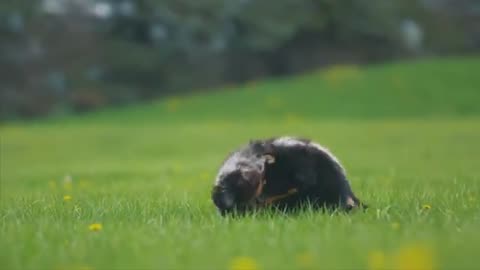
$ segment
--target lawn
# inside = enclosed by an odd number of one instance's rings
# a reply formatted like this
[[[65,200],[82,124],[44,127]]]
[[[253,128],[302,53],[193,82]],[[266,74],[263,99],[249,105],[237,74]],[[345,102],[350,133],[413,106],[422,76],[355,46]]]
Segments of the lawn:
[[[78,116],[65,116],[35,121],[3,123],[0,132],[1,148],[0,269],[242,269],[469,269],[478,269],[480,244],[480,78],[480,57],[426,60],[366,67],[340,66],[295,77],[255,82],[237,86],[228,86],[200,95],[176,97],[126,108],[114,108]],[[219,217],[209,197],[215,174],[226,154],[251,138],[260,138],[284,134],[309,137],[329,147],[344,164],[356,194],[370,205],[370,209],[349,214],[306,211],[292,215],[264,212],[237,219]]]

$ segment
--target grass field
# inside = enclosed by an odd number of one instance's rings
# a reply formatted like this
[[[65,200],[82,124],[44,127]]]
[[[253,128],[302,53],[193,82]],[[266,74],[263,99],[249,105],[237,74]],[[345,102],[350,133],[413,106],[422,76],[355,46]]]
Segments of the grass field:
[[[341,66],[292,78],[255,82],[189,97],[178,97],[145,105],[103,111],[79,116],[51,118],[42,121],[4,123],[1,128],[0,269],[248,269],[478,269],[480,244],[480,57],[427,60],[370,67]],[[327,146],[344,162],[354,190],[371,207],[365,212],[327,214],[307,210],[295,215],[283,215],[264,212],[238,219],[222,218],[217,214],[209,197],[215,173],[227,153],[249,139],[283,134],[307,136]]]

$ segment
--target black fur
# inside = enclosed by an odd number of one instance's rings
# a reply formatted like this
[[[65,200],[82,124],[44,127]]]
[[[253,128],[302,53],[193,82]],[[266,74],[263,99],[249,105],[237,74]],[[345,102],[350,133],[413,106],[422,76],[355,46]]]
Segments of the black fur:
[[[323,149],[319,148],[306,139],[290,138],[299,143],[282,144],[275,138],[271,139],[252,141],[240,150],[244,158],[233,171],[224,174],[220,171],[218,180],[212,192],[212,198],[219,211],[223,214],[236,210],[240,212],[267,206],[265,202],[272,197],[288,193],[289,190],[295,189],[296,193],[273,202],[271,206],[284,210],[296,209],[306,203],[316,208],[339,208],[347,210],[363,205],[352,191],[343,168],[331,154]],[[244,164],[246,159],[256,164],[260,161],[265,163],[261,167]],[[275,159],[272,164],[260,158],[264,156],[271,156]],[[263,185],[260,194],[255,194],[259,185]],[[225,203],[225,198],[229,199],[228,203]]]

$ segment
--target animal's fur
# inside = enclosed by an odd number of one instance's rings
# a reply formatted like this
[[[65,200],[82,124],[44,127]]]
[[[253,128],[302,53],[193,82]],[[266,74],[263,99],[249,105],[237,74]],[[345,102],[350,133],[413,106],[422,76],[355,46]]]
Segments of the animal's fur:
[[[281,137],[264,140],[253,141],[231,154],[225,161],[220,169],[212,191],[212,199],[219,211],[223,214],[236,210],[241,212],[252,209],[264,207],[269,204],[285,210],[294,209],[307,202],[314,207],[326,207],[331,208],[338,207],[348,210],[362,205],[353,193],[346,177],[346,172],[336,157],[325,148],[309,140],[291,137]]]

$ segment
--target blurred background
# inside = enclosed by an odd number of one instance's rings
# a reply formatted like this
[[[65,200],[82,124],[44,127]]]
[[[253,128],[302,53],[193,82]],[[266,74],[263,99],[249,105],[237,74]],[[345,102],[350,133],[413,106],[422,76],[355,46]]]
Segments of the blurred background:
[[[0,0],[0,269],[68,269],[72,270],[127,269],[439,269],[479,269],[480,225],[480,0],[99,0]],[[209,196],[218,170],[228,153],[249,140],[282,135],[308,137],[331,149],[347,169],[353,190],[371,208],[351,215],[314,214],[311,210],[294,217],[267,213],[236,220],[220,218]]]
[[[76,113],[93,110],[106,106],[132,104],[159,97],[202,91],[224,85],[235,85],[260,78],[284,76],[341,63],[368,64],[408,58],[471,53],[480,50],[480,1],[476,0],[267,0],[260,1],[244,0],[1,0],[0,6],[0,119],[27,118]]]

